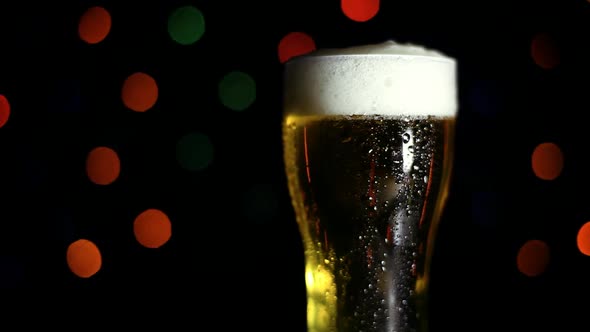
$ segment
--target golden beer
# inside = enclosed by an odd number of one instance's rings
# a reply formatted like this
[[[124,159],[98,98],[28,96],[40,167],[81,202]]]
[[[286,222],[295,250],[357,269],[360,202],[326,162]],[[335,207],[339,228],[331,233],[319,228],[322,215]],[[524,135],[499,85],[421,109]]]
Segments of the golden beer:
[[[455,66],[454,60],[421,48],[387,42],[381,44],[316,53],[288,62],[285,74],[285,103],[283,127],[284,160],[291,198],[305,250],[305,279],[307,291],[307,325],[310,332],[387,331],[392,332],[427,331],[426,307],[429,266],[436,230],[447,196],[453,156],[453,139],[456,109]]]

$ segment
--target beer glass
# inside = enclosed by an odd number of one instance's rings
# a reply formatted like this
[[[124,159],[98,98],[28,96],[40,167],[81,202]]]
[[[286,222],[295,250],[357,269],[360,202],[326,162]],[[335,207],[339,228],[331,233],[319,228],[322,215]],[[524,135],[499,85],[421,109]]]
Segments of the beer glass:
[[[283,92],[283,137],[284,159],[289,190],[304,249],[307,302],[307,326],[309,332],[365,332],[374,331],[403,332],[427,330],[427,294],[430,263],[439,220],[447,197],[453,156],[454,125],[457,110],[456,61],[436,51],[419,46],[388,41],[379,44],[324,50],[293,58],[285,64]]]

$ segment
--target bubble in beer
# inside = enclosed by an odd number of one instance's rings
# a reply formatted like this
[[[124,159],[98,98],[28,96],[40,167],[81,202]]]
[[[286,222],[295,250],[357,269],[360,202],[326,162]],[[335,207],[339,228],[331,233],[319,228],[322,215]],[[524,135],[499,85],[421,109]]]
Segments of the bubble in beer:
[[[279,43],[278,48],[278,54],[280,62],[284,63],[293,57],[299,56],[316,50],[316,46],[314,40],[310,36],[305,33],[301,32],[291,32],[283,37]]]
[[[240,71],[232,71],[224,76],[220,82],[218,88],[219,97],[223,105],[235,111],[242,111],[248,108],[256,99],[256,85],[254,79],[249,75]]]
[[[208,136],[199,132],[193,132],[182,137],[177,144],[176,151],[177,160],[184,169],[191,171],[199,171],[205,169],[212,162],[213,156],[213,146]]]
[[[169,16],[168,23],[168,31],[171,38],[176,42],[182,45],[189,45],[195,43],[203,36],[205,29],[205,22],[204,17],[200,10],[199,10],[193,6],[184,6],[177,9]]]
[[[380,8],[380,0],[341,0],[341,8],[344,14],[350,19],[357,22],[365,22],[373,18],[378,12]]]

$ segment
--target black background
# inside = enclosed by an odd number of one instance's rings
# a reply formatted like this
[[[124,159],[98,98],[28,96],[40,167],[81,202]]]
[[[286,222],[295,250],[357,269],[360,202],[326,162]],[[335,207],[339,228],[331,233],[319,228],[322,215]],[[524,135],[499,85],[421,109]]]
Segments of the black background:
[[[590,219],[588,200],[587,126],[589,69],[590,3],[582,0],[502,1],[382,1],[379,13],[368,22],[353,22],[341,12],[339,1],[93,1],[34,2],[4,1],[0,4],[0,92],[11,101],[11,118],[0,131],[0,284],[6,294],[54,305],[30,306],[24,312],[39,314],[54,308],[67,326],[73,308],[102,322],[118,319],[136,324],[166,321],[172,327],[197,328],[210,325],[213,330],[251,329],[269,331],[303,331],[305,327],[305,298],[302,249],[289,200],[281,161],[281,66],[276,49],[283,35],[299,30],[312,36],[318,48],[377,42],[387,39],[429,45],[457,58],[459,66],[460,109],[456,141],[456,158],[451,196],[440,227],[432,273],[432,331],[478,331],[510,327],[526,330],[549,330],[552,323],[575,325],[570,331],[585,331],[583,314],[588,308],[590,260],[575,247],[578,228]],[[147,208],[158,208],[167,213],[173,225],[172,239],[157,251],[141,247],[134,238],[132,224],[136,215]],[[232,69],[246,72],[256,80],[257,100],[244,112],[232,111],[221,104],[217,90],[219,80]],[[199,131],[209,136],[216,152],[212,164],[204,171],[190,172],[179,167],[175,154],[176,143],[186,132]],[[150,74],[159,85],[159,98],[154,108],[142,114],[127,110],[120,99],[124,78],[139,70]],[[206,25],[205,35],[193,45],[179,45],[169,37],[166,27],[169,14],[181,5],[194,5],[204,14]],[[107,145],[118,151],[123,171],[113,185],[98,187],[87,180],[84,164],[87,153],[96,145]],[[80,279],[70,272],[64,256],[68,245],[78,238],[90,238],[101,249],[103,268],[92,278]],[[564,154],[565,168],[556,181],[540,181],[531,170],[530,159],[535,145],[548,141],[558,143]],[[95,4],[107,8],[114,22],[106,40],[93,46],[81,41],[76,31],[81,14]],[[546,272],[536,278],[525,277],[516,268],[517,249],[529,239],[541,239],[550,246],[551,259]],[[536,33],[549,33],[558,43],[561,61],[555,69],[541,69],[530,57],[531,40]]]

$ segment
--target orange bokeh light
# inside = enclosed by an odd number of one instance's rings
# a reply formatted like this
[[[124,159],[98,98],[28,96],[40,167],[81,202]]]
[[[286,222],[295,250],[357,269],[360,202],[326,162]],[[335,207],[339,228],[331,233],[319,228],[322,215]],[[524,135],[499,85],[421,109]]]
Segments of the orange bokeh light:
[[[4,126],[8,120],[10,115],[10,105],[7,98],[4,95],[0,95],[0,128]]]
[[[531,45],[531,55],[534,62],[539,66],[544,69],[549,69],[553,68],[559,64],[560,60],[560,54],[559,49],[554,38],[550,35],[545,33],[539,33],[532,38]]]
[[[68,266],[73,273],[79,277],[84,278],[88,278],[96,274],[100,270],[102,263],[102,259],[100,251],[94,243],[86,239],[79,239],[68,246],[66,255],[66,259]]]
[[[120,160],[117,154],[113,149],[106,147],[96,147],[88,154],[86,162],[86,171],[87,175],[92,182],[99,185],[107,185],[113,183],[118,177],[120,173]]]
[[[522,246],[519,250],[517,257],[517,267],[520,272],[529,277],[534,277],[543,273],[546,269],[548,265],[550,257],[549,246],[544,241],[538,240],[530,240],[525,243]]]
[[[158,98],[158,87],[155,80],[149,75],[141,72],[137,72],[129,76],[125,81],[122,88],[122,93],[121,95],[124,105],[130,109],[137,112],[145,112],[154,106]]]
[[[156,209],[147,209],[136,217],[134,224],[134,234],[138,242],[145,247],[150,248],[158,248],[165,244],[171,238],[171,223],[167,215],[160,210]]]
[[[350,19],[357,22],[365,22],[373,18],[378,12],[380,8],[380,0],[341,0],[341,8],[344,14]]]
[[[290,58],[308,53],[316,50],[316,46],[314,40],[308,35],[302,32],[291,32],[283,37],[279,43],[278,48],[278,53],[280,62],[283,63],[287,62]]]
[[[538,178],[545,180],[554,180],[561,174],[564,162],[561,150],[557,144],[549,142],[538,144],[538,146],[533,151],[531,159],[531,164],[533,171]]]
[[[580,252],[585,255],[590,256],[590,222],[586,222],[579,230],[577,236],[577,245]]]
[[[78,33],[80,38],[84,41],[90,44],[95,44],[104,40],[109,33],[112,25],[111,17],[108,11],[102,7],[97,6],[90,8],[81,16],[78,27]]]

